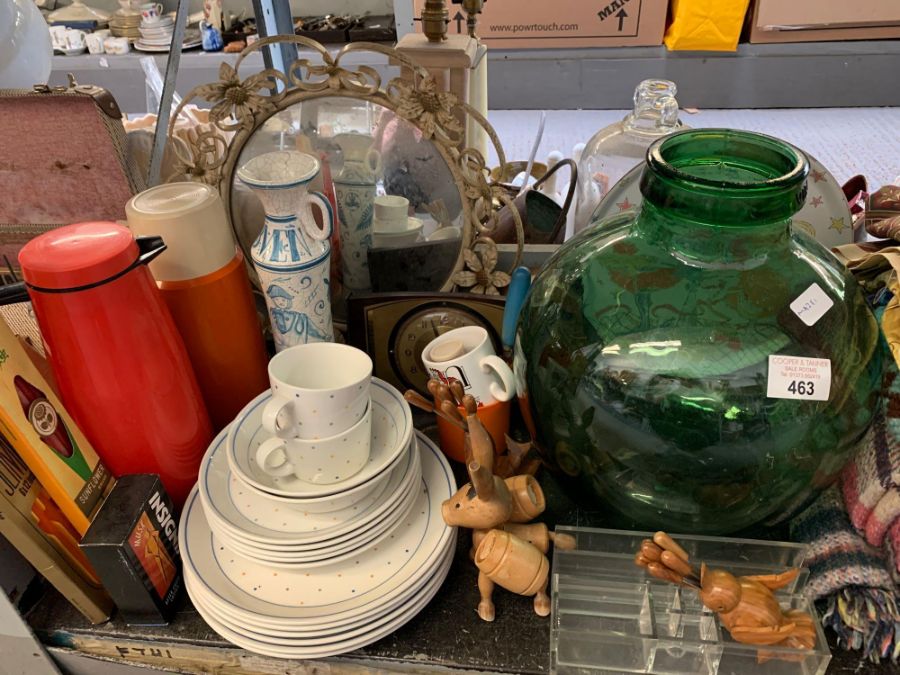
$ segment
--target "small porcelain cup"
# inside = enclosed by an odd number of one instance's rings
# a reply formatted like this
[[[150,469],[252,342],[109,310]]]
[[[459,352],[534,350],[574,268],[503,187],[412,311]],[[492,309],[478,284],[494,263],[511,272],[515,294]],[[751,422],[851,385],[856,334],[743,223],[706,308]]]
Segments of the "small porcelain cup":
[[[374,200],[373,225],[374,229],[384,232],[405,232],[408,228],[408,217],[409,201],[402,196],[390,195],[377,195]]]
[[[271,359],[267,367],[273,396],[263,410],[262,425],[270,433],[282,439],[296,439],[315,440],[331,437],[352,427],[363,417],[369,403],[371,378],[373,365],[371,359],[365,352],[347,345],[323,342],[297,345],[284,350]]]
[[[65,40],[66,48],[70,50],[81,49],[85,47],[87,34],[84,31],[76,29],[68,29],[65,34]]]
[[[266,440],[256,449],[256,461],[260,468],[269,475],[279,477],[293,475],[302,480],[315,484],[332,484],[344,480],[357,473],[368,462],[371,439],[371,405],[369,402],[362,417],[348,429],[336,435],[318,440],[270,438]]]
[[[163,14],[163,8],[162,4],[157,2],[155,3],[151,2],[140,5],[140,10],[142,18],[147,24],[157,23]]]
[[[104,48],[107,53],[116,55],[125,54],[130,51],[130,44],[128,38],[124,37],[109,37],[104,40]]]
[[[64,26],[50,26],[49,30],[51,37],[52,48],[59,51],[64,51],[67,47],[66,38],[66,34],[69,29]]]
[[[452,330],[431,341],[423,350],[422,359],[431,376],[447,383],[455,380],[461,383],[466,394],[471,394],[480,405],[488,405],[496,401],[505,402],[511,400],[515,394],[514,376],[509,366],[501,358],[496,355],[488,333],[483,327],[469,326]]]
[[[104,40],[108,36],[100,35],[96,32],[88,35],[85,40],[89,53],[95,55],[104,53]]]

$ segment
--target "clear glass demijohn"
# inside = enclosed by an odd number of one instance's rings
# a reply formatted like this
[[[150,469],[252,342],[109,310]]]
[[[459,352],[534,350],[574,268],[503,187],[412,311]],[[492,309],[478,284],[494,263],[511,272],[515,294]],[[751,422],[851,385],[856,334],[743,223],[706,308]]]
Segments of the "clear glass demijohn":
[[[641,82],[636,88],[634,94],[634,109],[625,118],[598,131],[586,145],[578,163],[578,188],[575,225],[576,232],[586,227],[592,220],[591,216],[602,198],[627,172],[644,161],[647,150],[654,141],[683,127],[679,119],[679,107],[675,97],[677,90],[675,83],[667,80],[649,79]]]

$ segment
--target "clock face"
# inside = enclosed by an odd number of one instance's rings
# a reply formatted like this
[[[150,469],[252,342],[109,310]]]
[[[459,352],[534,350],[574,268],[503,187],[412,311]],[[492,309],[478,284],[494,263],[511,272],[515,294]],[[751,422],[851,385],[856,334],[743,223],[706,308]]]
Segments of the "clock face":
[[[453,329],[468,326],[479,326],[485,328],[491,336],[496,346],[498,341],[493,326],[484,317],[464,305],[444,301],[422,304],[405,314],[396,324],[389,338],[389,355],[392,369],[405,388],[412,388],[427,396],[428,394],[426,386],[429,374],[422,361],[422,352],[427,345],[437,337]]]

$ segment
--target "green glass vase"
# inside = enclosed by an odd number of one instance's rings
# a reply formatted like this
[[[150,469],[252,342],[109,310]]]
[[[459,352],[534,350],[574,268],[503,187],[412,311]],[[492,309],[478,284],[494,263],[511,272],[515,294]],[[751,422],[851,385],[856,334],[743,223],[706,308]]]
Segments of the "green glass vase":
[[[629,524],[686,533],[727,533],[783,520],[799,510],[835,478],[871,422],[877,401],[882,364],[878,326],[857,283],[825,248],[804,233],[790,230],[789,220],[805,201],[808,164],[802,153],[782,141],[750,132],[709,129],[678,132],[650,147],[641,179],[642,208],[598,223],[561,247],[537,276],[521,313],[515,348],[515,371],[524,412],[544,457],[575,490],[581,507],[594,510],[610,508]],[[785,372],[781,363],[797,363],[784,357],[801,357],[799,369]]]

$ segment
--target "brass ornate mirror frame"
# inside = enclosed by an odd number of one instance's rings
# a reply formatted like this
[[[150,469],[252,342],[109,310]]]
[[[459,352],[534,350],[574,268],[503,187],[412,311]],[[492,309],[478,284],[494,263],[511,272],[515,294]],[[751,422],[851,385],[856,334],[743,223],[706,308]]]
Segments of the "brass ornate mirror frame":
[[[496,226],[495,204],[510,206],[517,231],[517,255],[510,271],[520,262],[525,234],[520,216],[503,188],[490,183],[484,157],[474,148],[461,148],[466,119],[470,117],[482,127],[493,145],[501,167],[507,162],[500,142],[489,122],[476,110],[449,92],[440,91],[428,71],[394,48],[371,42],[350,43],[333,55],[322,44],[302,36],[274,36],[254,42],[240,53],[233,67],[226,61],[220,65],[219,81],[194,87],[178,106],[167,130],[178,162],[173,180],[192,180],[207,183],[219,189],[233,226],[231,195],[233,177],[240,154],[257,129],[272,116],[297,103],[327,97],[344,97],[380,105],[418,128],[435,145],[448,167],[460,194],[463,210],[463,236],[457,260],[442,291],[453,290],[455,282],[470,281],[481,274],[474,285],[490,294],[509,283],[508,273],[492,270],[496,262],[496,248],[490,237]],[[311,50],[318,60],[302,57],[291,63],[286,72],[268,68],[242,79],[238,73],[244,58],[270,44],[292,42],[302,49]],[[361,65],[354,70],[342,67],[341,62],[348,54],[376,52],[412,74],[412,79],[393,78],[382,88],[382,77],[371,66]],[[185,105],[199,100],[212,104],[209,126],[187,136],[175,133],[176,123]],[[246,259],[250,260],[249,250],[244,251]]]

